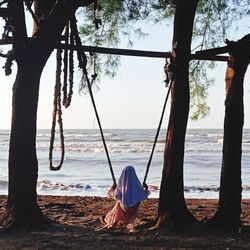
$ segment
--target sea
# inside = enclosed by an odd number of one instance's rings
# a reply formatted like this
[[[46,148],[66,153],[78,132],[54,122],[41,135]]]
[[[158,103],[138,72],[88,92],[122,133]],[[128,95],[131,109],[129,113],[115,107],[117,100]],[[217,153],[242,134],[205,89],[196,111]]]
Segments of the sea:
[[[99,130],[95,129],[71,129],[64,130],[65,142],[65,161],[60,171],[50,171],[48,158],[49,152],[50,130],[38,130],[37,135],[37,154],[39,166],[37,189],[38,194],[45,195],[86,196],[98,196],[105,197],[108,189],[112,186],[112,180],[107,159]],[[217,199],[219,195],[219,187],[222,158],[223,129],[188,129],[186,134],[184,168],[184,189],[186,198],[212,198]],[[105,129],[104,134],[115,176],[118,181],[123,168],[128,165],[134,166],[138,177],[142,182],[145,174],[146,168],[153,145],[156,132],[154,129]],[[160,133],[148,174],[147,183],[151,192],[150,197],[156,198],[159,197],[159,188],[161,180],[166,131],[163,129]],[[8,154],[10,131],[1,129],[0,132],[0,194],[7,194],[8,184]],[[250,129],[245,129],[243,134],[242,155],[242,176],[243,198],[250,198]],[[60,150],[59,136],[57,133],[54,148],[54,157],[53,161],[55,166],[59,163],[61,151]]]

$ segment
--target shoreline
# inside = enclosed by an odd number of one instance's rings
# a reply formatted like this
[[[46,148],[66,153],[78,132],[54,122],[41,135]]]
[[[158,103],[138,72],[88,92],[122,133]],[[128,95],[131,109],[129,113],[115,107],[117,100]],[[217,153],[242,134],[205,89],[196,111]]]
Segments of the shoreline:
[[[107,198],[92,196],[62,196],[38,195],[38,203],[44,214],[58,223],[56,227],[46,230],[23,233],[17,233],[4,235],[0,235],[0,249],[102,249],[180,249],[246,249],[250,249],[250,233],[245,232],[241,234],[231,234],[200,232],[193,233],[183,232],[173,232],[166,229],[152,230],[148,230],[150,224],[154,223],[157,215],[158,198],[150,198],[142,202],[139,211],[139,217],[136,221],[135,228],[137,228],[136,232],[132,233],[125,232],[120,229],[106,229],[99,231],[95,231],[102,226],[100,222],[100,216],[104,216],[113,206],[115,201]],[[217,199],[186,199],[187,206],[194,215],[200,220],[211,217],[215,213],[217,206]],[[242,219],[245,225],[250,225],[250,199],[244,199],[242,202]],[[0,195],[0,216],[3,212],[5,207],[7,195]]]

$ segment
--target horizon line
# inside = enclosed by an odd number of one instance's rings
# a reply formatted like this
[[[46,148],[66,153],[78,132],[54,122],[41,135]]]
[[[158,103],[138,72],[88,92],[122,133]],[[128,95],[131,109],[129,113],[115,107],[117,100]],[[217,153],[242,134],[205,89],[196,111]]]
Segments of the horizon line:
[[[133,130],[137,129],[144,130],[156,130],[156,128],[102,128],[105,130]],[[99,130],[99,128],[64,128],[64,130]],[[197,128],[189,127],[191,128],[187,128],[187,130],[192,129],[224,129],[220,127],[209,127],[201,128],[195,127]],[[51,128],[37,128],[37,130],[51,130]],[[10,130],[10,128],[0,128],[0,130]],[[243,128],[243,130],[246,129],[250,129],[250,127],[245,127],[247,128]],[[166,130],[168,128],[162,128],[162,129]]]

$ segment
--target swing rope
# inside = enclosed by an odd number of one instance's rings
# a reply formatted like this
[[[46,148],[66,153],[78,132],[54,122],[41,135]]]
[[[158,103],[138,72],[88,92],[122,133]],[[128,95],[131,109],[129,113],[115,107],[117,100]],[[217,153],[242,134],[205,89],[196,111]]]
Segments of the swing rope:
[[[157,142],[161,127],[165,111],[167,103],[171,88],[173,81],[171,81],[170,85],[169,85],[166,97],[164,103],[163,108],[160,119],[159,123],[155,137],[153,145],[150,156],[148,161],[144,178],[143,183],[143,188],[144,186],[147,190],[148,188],[148,187],[146,183],[147,178],[149,170],[153,156],[156,144],[157,144]]]
[[[169,81],[171,82],[170,83],[164,103],[159,123],[155,137],[153,145],[151,152],[146,169],[146,170],[143,182],[143,187],[147,189],[148,189],[146,182],[149,170],[157,142],[161,127],[166,107],[170,92],[173,81],[173,78],[171,74],[174,72],[170,71],[170,65],[167,61],[166,64],[164,68],[167,78],[165,81],[167,86]],[[101,135],[102,140],[109,165],[111,174],[113,181],[113,187],[117,187],[116,181],[113,170],[112,165],[107,147],[100,120],[95,102],[92,90],[92,86],[94,81],[96,77],[96,74],[92,75],[92,81],[89,80],[87,71],[86,67],[86,63],[84,63],[83,73],[84,73],[87,83],[88,90],[91,98],[92,103],[96,117]],[[84,62],[87,62],[86,56],[84,52],[81,54],[85,57]]]
[[[108,150],[105,139],[103,131],[97,109],[94,98],[92,90],[92,86],[95,79],[93,76],[91,83],[88,77],[87,73],[85,73],[85,75],[87,83],[88,90],[91,98],[92,103],[96,117],[98,124],[101,135],[101,136],[105,151],[109,166],[113,182],[113,187],[116,187],[117,185],[113,169],[110,158]]]
[[[57,50],[57,59],[56,82],[55,86],[54,107],[51,135],[49,158],[50,168],[52,170],[59,170],[62,166],[64,158],[64,139],[62,121],[61,98],[61,60],[62,62],[61,50]],[[92,90],[92,86],[97,76],[96,73],[91,76],[92,80],[90,81],[88,76],[87,67],[87,58],[85,52],[81,49],[82,44],[78,32],[76,23],[76,19],[74,14],[72,14],[70,20],[70,27],[71,31],[70,38],[70,44],[75,43],[78,48],[77,52],[77,56],[79,64],[79,68],[83,69],[83,75],[85,78],[97,121],[101,135],[101,138],[103,143],[111,174],[113,182],[113,186],[111,187],[116,187],[117,185],[112,165],[109,154],[104,135],[101,123],[97,109],[94,97]],[[167,86],[170,80],[170,83],[164,103],[163,108],[154,141],[150,156],[148,161],[144,178],[143,183],[144,188],[148,189],[146,182],[149,170],[158,138],[160,131],[166,107],[171,88],[173,81],[173,76],[174,70],[172,62],[173,58],[170,59],[170,64],[166,61],[164,68],[167,77],[165,81]],[[70,104],[73,91],[73,75],[74,71],[73,54],[71,50],[68,57],[68,51],[64,51],[64,82],[62,91],[64,92],[63,103],[67,108]],[[61,159],[59,165],[56,167],[53,166],[52,158],[53,154],[53,149],[55,134],[55,130],[56,118],[58,115],[58,120],[60,132],[61,146]],[[70,84],[68,97],[67,94],[67,87],[68,65],[68,59],[69,57],[69,80]],[[69,39],[69,29],[67,25],[65,33],[67,40],[64,42],[68,43]]]
[[[143,183],[143,187],[147,189],[148,189],[146,182],[149,170],[153,156],[155,148],[157,142],[161,127],[165,111],[167,103],[171,89],[174,80],[175,74],[174,60],[173,55],[170,59],[170,63],[166,58],[166,62],[164,66],[164,71],[166,75],[166,80],[164,80],[166,88],[167,86],[168,88],[168,89],[166,97],[164,103],[163,108],[160,119],[159,123],[155,137],[153,145],[150,156],[148,161],[144,178]],[[170,85],[169,83],[170,81]]]
[[[75,22],[72,22],[73,25],[71,26],[73,34],[74,34],[75,38],[75,42],[78,48],[77,52],[77,56],[79,64],[79,68],[83,69],[83,74],[85,78],[92,103],[99,128],[106,155],[108,162],[113,182],[113,187],[117,186],[116,180],[111,162],[109,154],[104,135],[100,119],[98,113],[94,97],[92,90],[92,86],[95,79],[97,75],[96,74],[92,75],[92,81],[89,80],[87,69],[87,60],[85,52],[81,49],[82,45],[77,29],[76,22],[75,16],[72,15],[72,19],[70,20],[75,20]]]

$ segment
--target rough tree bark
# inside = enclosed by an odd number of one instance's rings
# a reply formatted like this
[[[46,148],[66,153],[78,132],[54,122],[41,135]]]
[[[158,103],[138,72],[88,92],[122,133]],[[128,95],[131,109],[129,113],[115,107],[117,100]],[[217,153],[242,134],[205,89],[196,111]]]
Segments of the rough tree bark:
[[[74,11],[80,6],[86,6],[94,1],[76,1],[73,3],[65,1],[53,1],[53,10],[43,21],[40,26],[35,28],[36,33],[32,41],[27,39],[24,12],[23,1],[17,0],[9,0],[8,7],[11,11],[10,22],[12,27],[13,41],[13,49],[18,68],[15,82],[13,88],[12,111],[12,117],[10,141],[9,152],[9,178],[8,197],[6,209],[0,221],[3,232],[17,227],[21,228],[40,227],[47,223],[48,219],[43,215],[37,203],[37,194],[36,189],[38,173],[38,164],[36,152],[36,125],[40,78],[44,67],[56,43],[60,38],[62,32],[68,20],[68,13],[69,9]],[[44,0],[37,0],[35,4],[43,3],[42,6],[48,9],[48,5],[44,5]],[[52,1],[48,0],[51,4]]]
[[[174,63],[175,69],[174,76],[174,80],[171,91],[171,108],[166,140],[164,155],[164,161],[160,191],[160,195],[158,211],[158,220],[156,226],[157,227],[167,224],[175,228],[185,227],[197,221],[195,217],[191,214],[186,205],[184,195],[183,172],[184,148],[186,129],[189,112],[189,60],[191,43],[194,17],[198,0],[184,1],[177,1],[174,23],[173,49],[174,53]]]
[[[214,216],[208,223],[209,226],[226,231],[238,231],[242,224],[240,216],[241,216],[241,192],[242,194],[241,169],[242,141],[242,133],[244,121],[243,87],[245,73],[247,69],[250,59],[250,37],[249,35],[234,43],[229,41],[230,53],[226,74],[226,93],[225,108],[224,129],[223,152],[221,175],[220,183],[219,204],[217,212]]]

